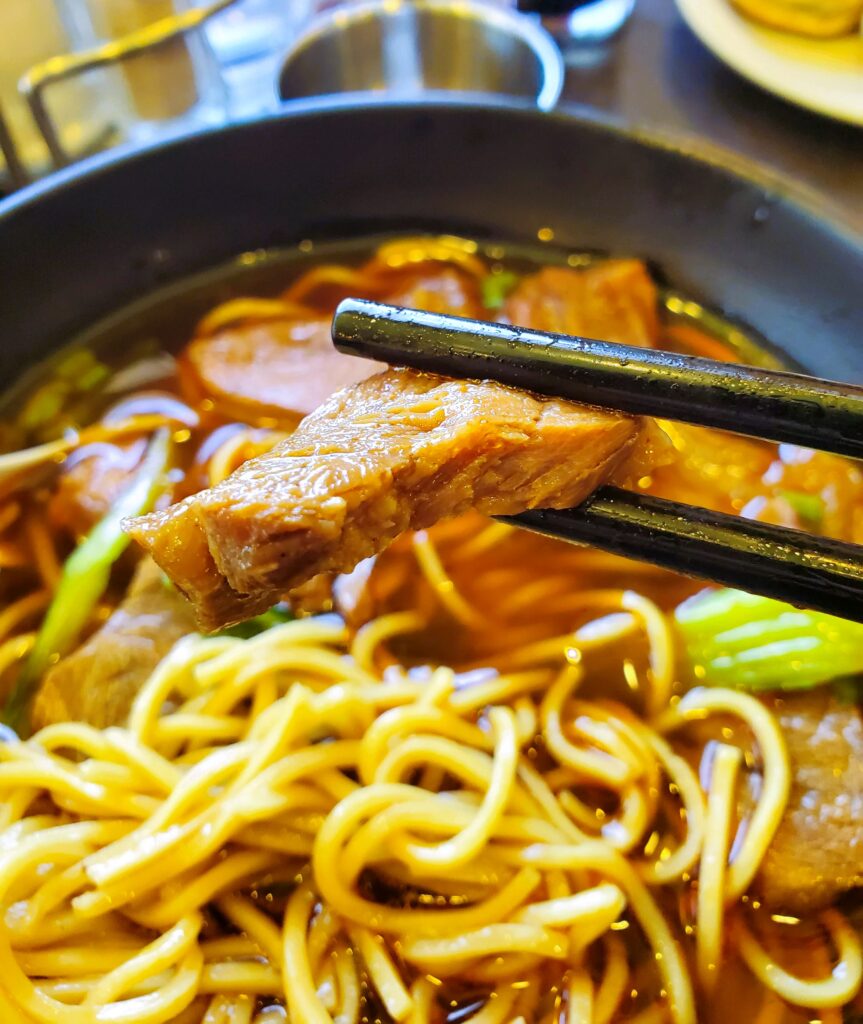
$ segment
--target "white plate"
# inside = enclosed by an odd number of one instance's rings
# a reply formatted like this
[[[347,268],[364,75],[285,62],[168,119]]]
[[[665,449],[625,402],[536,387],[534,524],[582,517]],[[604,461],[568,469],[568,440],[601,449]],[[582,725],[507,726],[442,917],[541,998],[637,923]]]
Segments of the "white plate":
[[[815,40],[766,28],[745,18],[734,9],[728,0],[676,0],[679,11],[691,29],[714,54],[740,74],[762,87],[786,99],[815,111],[855,124],[863,125],[863,33],[832,40]]]

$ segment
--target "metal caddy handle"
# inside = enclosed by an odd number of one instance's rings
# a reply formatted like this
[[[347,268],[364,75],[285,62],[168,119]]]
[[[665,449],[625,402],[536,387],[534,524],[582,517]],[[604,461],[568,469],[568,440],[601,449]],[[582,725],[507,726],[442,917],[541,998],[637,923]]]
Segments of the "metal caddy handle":
[[[56,170],[74,162],[62,145],[59,134],[45,102],[45,92],[49,86],[93,69],[122,62],[130,58],[160,47],[199,28],[212,17],[238,2],[238,0],[214,0],[208,5],[165,17],[108,43],[79,53],[65,54],[48,59],[30,68],[19,81],[19,89],[47,146],[53,166]],[[7,154],[7,160],[14,176],[20,177],[22,169],[17,158],[9,160]]]

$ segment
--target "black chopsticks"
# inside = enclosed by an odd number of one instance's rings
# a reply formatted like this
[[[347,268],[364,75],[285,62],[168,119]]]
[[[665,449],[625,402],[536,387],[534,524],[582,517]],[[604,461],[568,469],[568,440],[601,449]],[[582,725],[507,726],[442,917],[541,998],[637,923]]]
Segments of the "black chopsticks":
[[[531,510],[502,520],[540,534],[590,546],[692,576],[863,622],[863,547],[830,539],[611,487],[603,487],[576,508],[564,510]]]
[[[793,443],[853,457],[863,457],[863,388],[794,374],[633,347],[394,307],[350,298],[339,305],[333,323],[333,339],[338,350],[384,362],[469,379],[492,379],[539,393],[630,412],[718,428],[775,441]],[[863,622],[863,547],[606,486],[574,510],[532,510],[506,520],[539,533],[592,546],[681,572]]]
[[[628,412],[719,428],[768,440],[792,443],[863,459],[863,388],[786,372],[723,363],[707,359],[412,310],[350,298],[339,305],[333,321],[333,341],[341,351],[381,361],[462,378],[486,378],[539,393]]]

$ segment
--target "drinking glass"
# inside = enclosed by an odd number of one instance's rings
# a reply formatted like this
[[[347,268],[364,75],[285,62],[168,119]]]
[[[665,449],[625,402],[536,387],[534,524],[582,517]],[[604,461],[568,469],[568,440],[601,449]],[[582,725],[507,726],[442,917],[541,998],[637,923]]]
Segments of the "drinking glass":
[[[293,39],[314,11],[314,0],[243,0],[208,21],[205,30],[206,37],[216,57],[229,94],[230,113],[234,117],[244,117],[275,109],[279,102],[276,89],[277,72],[282,58]],[[187,6],[198,6],[206,0],[186,0]]]

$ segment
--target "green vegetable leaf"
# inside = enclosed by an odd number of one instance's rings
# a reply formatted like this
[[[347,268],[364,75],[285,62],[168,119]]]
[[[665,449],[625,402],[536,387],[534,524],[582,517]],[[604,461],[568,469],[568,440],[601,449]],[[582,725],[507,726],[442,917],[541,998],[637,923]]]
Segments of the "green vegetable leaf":
[[[169,430],[160,430],[154,435],[142,464],[128,486],[118,497],[109,511],[80,543],[65,562],[60,581],[29,656],[21,671],[4,713],[4,720],[14,728],[18,725],[35,684],[56,657],[64,655],[74,647],[94,608],[107,588],[112,567],[131,541],[122,528],[123,519],[150,511],[161,492],[171,453],[171,436]]]
[[[825,510],[824,500],[820,497],[795,490],[780,490],[779,494],[792,508],[804,523],[812,529],[816,529],[821,525]]]
[[[510,271],[501,271],[490,274],[481,280],[480,284],[482,303],[488,310],[496,310],[502,307],[506,298],[515,287],[519,280],[518,275]]]
[[[242,639],[249,639],[273,627],[293,620],[293,615],[288,604],[280,603],[269,610],[258,616],[221,631],[216,635],[234,637]]]
[[[730,589],[703,592],[676,608],[675,619],[695,678],[706,685],[723,686],[754,691],[807,689],[823,683],[863,672],[863,625],[819,612],[798,609],[782,602]]]

